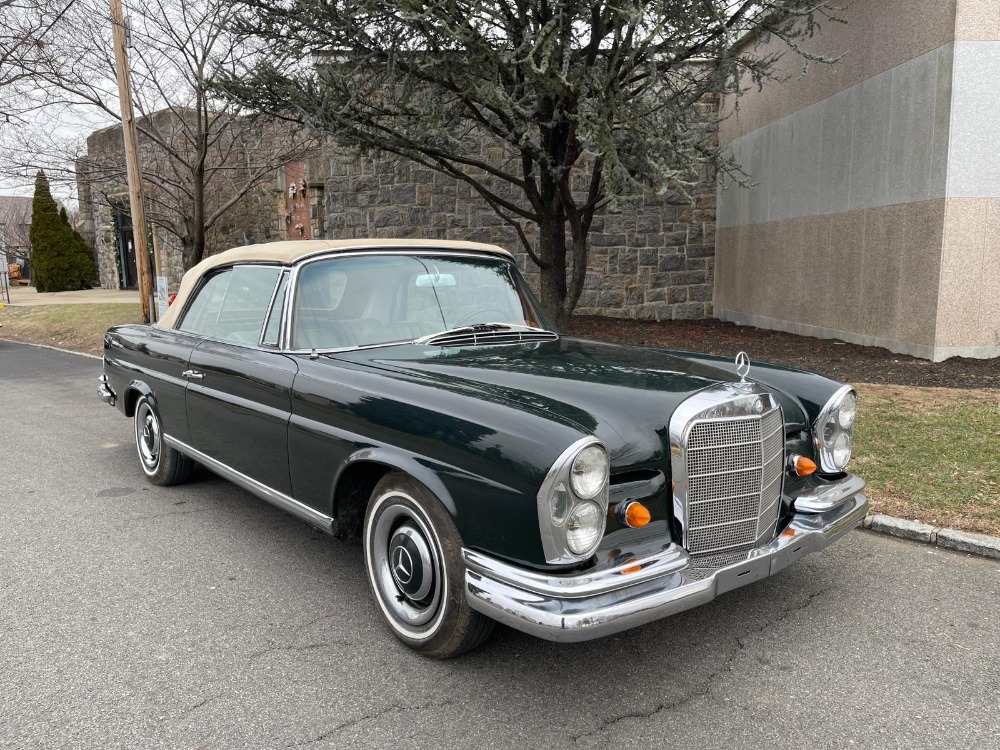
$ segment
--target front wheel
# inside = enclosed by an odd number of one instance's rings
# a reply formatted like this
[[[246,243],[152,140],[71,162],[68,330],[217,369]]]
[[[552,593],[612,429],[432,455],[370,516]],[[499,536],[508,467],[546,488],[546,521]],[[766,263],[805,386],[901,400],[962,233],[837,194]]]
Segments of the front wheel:
[[[134,419],[135,441],[141,467],[150,481],[155,484],[165,486],[181,483],[189,478],[193,468],[193,461],[169,446],[165,443],[159,414],[147,396],[141,396],[136,404]]]
[[[492,631],[494,622],[470,607],[464,594],[464,565],[461,559],[461,539],[451,517],[434,495],[421,484],[403,473],[391,473],[383,478],[374,489],[367,510],[363,534],[366,569],[374,596],[393,634],[410,648],[426,656],[443,659],[455,656],[480,645]]]

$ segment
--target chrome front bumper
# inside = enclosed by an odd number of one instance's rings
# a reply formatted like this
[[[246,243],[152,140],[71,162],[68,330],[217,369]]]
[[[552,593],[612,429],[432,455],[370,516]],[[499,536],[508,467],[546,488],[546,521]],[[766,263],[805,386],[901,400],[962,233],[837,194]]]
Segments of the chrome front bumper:
[[[566,642],[587,640],[615,633],[707,603],[721,594],[775,574],[804,556],[827,546],[862,522],[868,510],[868,499],[860,492],[865,483],[850,476],[836,505],[821,512],[798,512],[774,541],[751,551],[745,561],[719,568],[695,567],[685,549],[673,544],[651,557],[630,560],[621,567],[596,573],[578,573],[564,576],[539,574],[464,548],[466,596],[471,607],[509,626],[544,639]]]

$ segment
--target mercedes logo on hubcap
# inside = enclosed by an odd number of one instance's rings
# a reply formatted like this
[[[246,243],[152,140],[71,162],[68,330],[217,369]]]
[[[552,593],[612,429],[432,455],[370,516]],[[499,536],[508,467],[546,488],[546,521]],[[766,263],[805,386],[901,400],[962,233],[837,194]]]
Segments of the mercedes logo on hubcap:
[[[411,555],[402,545],[397,545],[392,554],[392,568],[393,574],[399,584],[404,585],[411,581],[413,573],[413,563]]]

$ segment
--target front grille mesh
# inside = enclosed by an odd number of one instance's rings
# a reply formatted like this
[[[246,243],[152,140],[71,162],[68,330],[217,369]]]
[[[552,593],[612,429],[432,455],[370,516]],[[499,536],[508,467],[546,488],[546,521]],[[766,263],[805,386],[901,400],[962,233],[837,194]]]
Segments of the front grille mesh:
[[[780,505],[784,457],[783,419],[780,408],[774,407],[762,415],[699,421],[693,421],[684,449],[687,478],[688,551],[693,555],[710,555],[747,550],[769,538],[773,533]]]

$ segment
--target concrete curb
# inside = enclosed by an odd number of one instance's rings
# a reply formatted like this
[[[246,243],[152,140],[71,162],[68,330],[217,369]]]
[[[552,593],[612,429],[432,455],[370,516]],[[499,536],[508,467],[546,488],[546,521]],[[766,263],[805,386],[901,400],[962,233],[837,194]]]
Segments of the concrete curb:
[[[935,545],[940,547],[993,559],[1000,560],[1000,537],[961,531],[898,518],[882,514],[868,514],[863,523],[863,528],[879,533],[895,536],[901,538]]]

